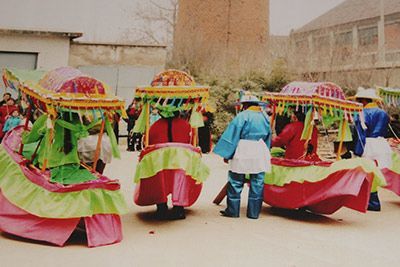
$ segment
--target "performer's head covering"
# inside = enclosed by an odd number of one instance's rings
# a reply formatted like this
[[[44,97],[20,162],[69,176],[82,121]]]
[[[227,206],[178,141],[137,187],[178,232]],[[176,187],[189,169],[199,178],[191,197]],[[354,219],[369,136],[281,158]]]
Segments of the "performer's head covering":
[[[266,105],[266,103],[259,100],[259,98],[251,93],[247,91],[241,91],[239,94],[239,102],[235,103],[238,105],[244,105],[242,104],[251,105],[257,105],[261,106],[262,105]]]
[[[375,89],[371,88],[366,89],[362,87],[359,87],[357,91],[357,93],[354,97],[356,100],[361,99],[369,99],[373,101],[382,101],[382,98],[378,96]]]

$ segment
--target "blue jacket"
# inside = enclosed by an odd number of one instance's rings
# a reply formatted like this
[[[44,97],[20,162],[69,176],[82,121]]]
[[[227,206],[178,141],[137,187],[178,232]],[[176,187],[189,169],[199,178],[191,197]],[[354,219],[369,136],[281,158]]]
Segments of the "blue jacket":
[[[358,137],[355,141],[355,154],[359,156],[363,155],[366,140],[367,136],[369,138],[385,137],[387,133],[389,118],[388,114],[383,110],[378,107],[375,103],[370,103],[366,105],[363,111],[366,125],[368,129],[364,130],[362,127],[358,116],[355,121]]]
[[[7,132],[7,131],[11,130],[20,124],[21,120],[19,117],[9,117],[6,121],[3,127],[3,132]]]
[[[271,145],[271,132],[269,119],[267,115],[263,112],[250,110],[250,108],[238,114],[232,121],[222,135],[215,147],[213,151],[215,153],[226,159],[232,159],[240,139],[251,140],[257,141],[261,139],[265,142],[269,149]]]

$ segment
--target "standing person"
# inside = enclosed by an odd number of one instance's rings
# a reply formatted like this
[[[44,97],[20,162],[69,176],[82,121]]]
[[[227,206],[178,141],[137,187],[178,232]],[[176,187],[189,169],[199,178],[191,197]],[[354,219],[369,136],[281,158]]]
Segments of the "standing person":
[[[2,106],[6,104],[8,100],[9,99],[11,98],[11,94],[7,92],[3,94],[3,98],[0,102],[0,106]]]
[[[267,114],[263,112],[259,104],[261,103],[255,96],[249,95],[243,95],[240,102],[243,107],[243,111],[236,116],[228,126],[215,147],[213,152],[223,157],[225,163],[230,163],[230,169],[228,175],[227,200],[227,208],[220,213],[227,217],[239,217],[241,194],[245,180],[246,174],[250,174],[250,189],[248,198],[247,217],[253,219],[258,219],[261,210],[263,199],[264,180],[265,172],[271,169],[269,148],[271,141],[271,132],[269,119]]]
[[[149,145],[164,143],[183,143],[190,144],[191,138],[191,127],[189,123],[185,120],[179,117],[179,112],[165,112],[161,111],[160,114],[161,118],[152,125],[149,130]],[[170,214],[168,214],[168,208],[167,203],[165,198],[165,202],[157,203],[157,210],[156,214],[159,219],[185,219],[185,211],[183,206],[175,205],[173,207]],[[145,179],[140,182],[140,190],[146,191],[147,184],[147,179]],[[161,197],[156,197],[154,198],[160,199]],[[154,185],[150,183],[149,185]]]
[[[394,138],[399,139],[400,137],[400,123],[399,114],[392,114],[390,117],[390,126],[388,130],[387,138]]]
[[[116,138],[117,144],[119,144],[119,126],[120,118],[121,118],[119,114],[117,113],[116,112],[113,116],[113,128],[114,134]]]
[[[150,122],[150,126],[152,126],[155,122],[161,118],[161,116],[160,116],[158,111],[153,105],[151,108],[150,119],[149,117]]]
[[[357,117],[355,121],[358,138],[356,138],[355,151],[354,151],[356,155],[376,161],[379,168],[387,168],[391,167],[392,160],[391,159],[392,152],[390,146],[384,137],[387,133],[389,120],[388,114],[377,105],[377,101],[381,101],[381,98],[376,95],[375,89],[369,89],[359,88],[355,97],[357,101],[363,104],[363,114]],[[378,192],[372,192],[369,201],[368,210],[373,211],[380,211],[381,207]]]
[[[128,115],[128,119],[124,120],[127,122],[127,130],[128,134],[127,139],[127,151],[135,151],[135,139],[132,132],[131,132],[135,125],[135,123],[140,113],[140,111],[137,106],[137,102],[135,98],[134,98],[131,103],[128,107],[126,111],[127,115]]]
[[[201,149],[202,153],[209,153],[211,150],[211,128],[213,121],[213,114],[208,111],[204,111],[203,116],[204,126],[198,128],[198,137],[199,141],[198,143]]]
[[[272,147],[285,147],[285,158],[290,159],[298,159],[318,161],[319,159],[316,153],[317,149],[318,135],[318,131],[314,126],[311,138],[307,145],[307,150],[305,146],[306,146],[307,140],[301,140],[302,133],[304,128],[304,124],[306,116],[302,111],[296,111],[292,113],[291,118],[292,122],[286,125],[277,136],[272,139]]]

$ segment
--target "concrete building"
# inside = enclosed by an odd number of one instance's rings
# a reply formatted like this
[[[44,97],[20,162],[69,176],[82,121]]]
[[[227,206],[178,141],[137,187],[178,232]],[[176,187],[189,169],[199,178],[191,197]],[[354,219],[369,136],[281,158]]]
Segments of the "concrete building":
[[[17,67],[27,69],[38,69],[49,70],[57,67],[69,65],[80,69],[84,72],[108,83],[115,92],[129,102],[133,96],[133,88],[139,85],[149,84],[154,75],[165,67],[166,57],[166,50],[165,46],[148,45],[139,41],[135,34],[128,34],[137,21],[134,13],[136,6],[135,1],[125,0],[83,0],[78,3],[74,1],[52,0],[30,1],[18,0],[12,1],[0,0],[2,13],[0,17],[0,70],[4,67]],[[1,81],[0,86],[4,86]]]
[[[204,70],[222,73],[227,72],[237,72],[242,73],[250,70],[264,67],[267,60],[269,32],[269,0],[221,0],[217,1],[211,0],[180,0],[178,16],[174,39],[174,46],[173,57],[175,62]]]
[[[0,29],[0,69],[8,67],[14,67],[24,69],[35,69],[50,70],[62,66],[72,66],[81,70],[85,73],[105,82],[110,85],[116,95],[124,98],[128,103],[133,97],[133,90],[137,85],[149,84],[153,77],[164,68],[166,59],[166,46],[160,45],[146,45],[124,44],[120,43],[112,44],[103,43],[75,42],[74,39],[81,37],[83,33],[34,30],[10,29]],[[1,82],[0,89],[4,90],[4,86]]]
[[[400,0],[348,0],[290,34],[290,50],[289,61],[290,67],[293,72],[301,75],[303,79],[316,80],[331,80],[349,88],[355,88],[360,85],[369,86],[377,85],[392,86],[400,86]]]
[[[107,83],[113,89],[115,94],[125,99],[128,105],[133,98],[133,89],[139,85],[145,85],[149,84],[154,76],[164,69],[167,53],[166,46],[162,45],[146,45],[99,43],[76,42],[72,42],[70,48],[69,65],[79,69],[86,73]]]

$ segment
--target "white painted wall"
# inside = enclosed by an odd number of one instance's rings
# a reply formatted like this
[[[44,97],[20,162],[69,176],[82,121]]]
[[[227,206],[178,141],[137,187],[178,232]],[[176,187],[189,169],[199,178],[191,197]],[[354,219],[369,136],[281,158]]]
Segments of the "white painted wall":
[[[69,45],[70,41],[69,38],[51,37],[45,37],[30,35],[0,35],[0,51],[19,52],[29,52],[38,53],[37,68],[39,69],[48,70],[56,68],[62,66],[68,66],[69,50]]]

